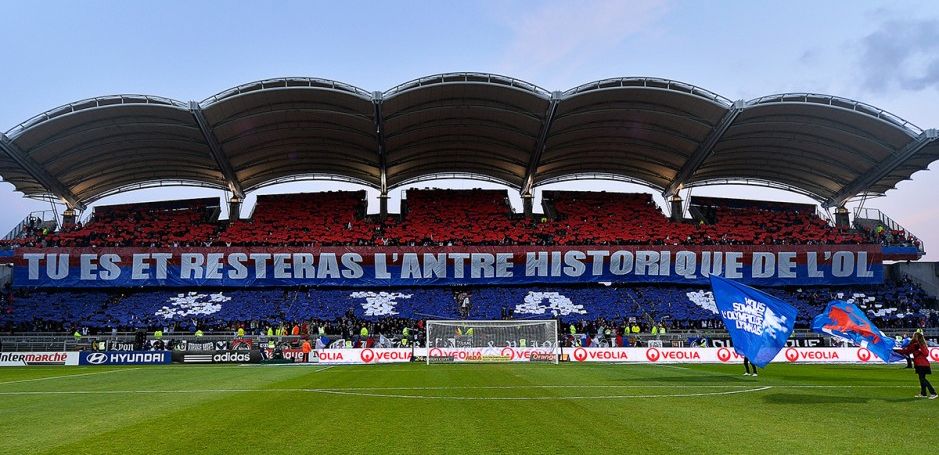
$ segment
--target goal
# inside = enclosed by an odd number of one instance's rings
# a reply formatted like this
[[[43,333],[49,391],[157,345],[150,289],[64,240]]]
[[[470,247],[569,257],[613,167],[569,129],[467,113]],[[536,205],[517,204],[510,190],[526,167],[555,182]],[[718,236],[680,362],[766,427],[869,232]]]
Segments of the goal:
[[[463,320],[454,321],[440,320],[428,320],[426,333],[427,363],[460,362],[488,363],[493,362],[529,362],[534,361],[558,363],[558,333],[556,320],[501,320],[497,321]]]

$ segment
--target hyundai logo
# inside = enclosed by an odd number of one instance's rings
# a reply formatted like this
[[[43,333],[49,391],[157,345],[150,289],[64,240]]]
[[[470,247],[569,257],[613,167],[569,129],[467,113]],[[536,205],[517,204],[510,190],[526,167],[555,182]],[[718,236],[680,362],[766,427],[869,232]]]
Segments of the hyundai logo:
[[[103,353],[91,353],[86,357],[86,361],[90,364],[98,365],[103,364],[107,362],[107,355]]]

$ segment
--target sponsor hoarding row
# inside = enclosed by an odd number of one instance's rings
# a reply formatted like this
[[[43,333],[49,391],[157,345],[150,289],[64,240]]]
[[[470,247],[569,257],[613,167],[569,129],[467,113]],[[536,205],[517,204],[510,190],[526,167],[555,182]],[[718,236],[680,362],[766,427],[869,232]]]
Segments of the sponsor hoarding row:
[[[0,352],[0,367],[13,366],[29,366],[52,365],[79,365],[79,352],[60,352]]]
[[[612,362],[635,363],[743,363],[743,357],[730,348],[581,348],[565,349],[564,353],[571,362]],[[802,348],[788,347],[780,351],[773,361],[775,363],[876,363],[882,362],[867,349],[854,347],[844,348]],[[931,348],[930,357],[932,361],[939,361],[939,348]]]
[[[320,363],[331,364],[363,364],[409,362],[413,358],[432,358],[432,363],[451,362],[529,362],[534,358],[544,362],[546,355],[561,354],[563,359],[575,362],[671,363],[742,363],[743,357],[730,348],[564,348],[559,350],[550,348],[506,348],[428,348],[402,349],[338,349],[315,351]],[[802,348],[790,347],[782,350],[772,362],[779,363],[879,363],[879,359],[864,348]],[[939,348],[931,348],[930,359],[939,363]]]
[[[327,349],[315,351],[311,355],[316,354],[319,363],[324,364],[368,364],[399,363],[410,362],[412,359],[412,355],[422,355],[416,352],[424,350],[416,347],[412,354],[412,349],[402,348],[384,348],[372,349],[367,348],[363,349]]]
[[[731,348],[595,348],[507,348],[496,348],[332,349],[314,351],[309,355],[316,356],[307,360],[300,350],[284,350],[285,357],[299,363],[308,360],[323,364],[369,364],[406,363],[418,358],[449,362],[516,362],[547,361],[549,356],[561,355],[562,360],[574,362],[667,363],[742,363],[743,358]],[[0,366],[75,365],[137,365],[179,363],[215,364],[224,363],[257,363],[263,360],[258,350],[246,351],[218,350],[214,351],[115,351],[93,352],[0,352]],[[882,362],[866,348],[798,348],[790,347],[782,350],[772,362],[777,363],[846,363],[861,364]],[[932,362],[939,362],[939,348],[931,348],[929,357]]]

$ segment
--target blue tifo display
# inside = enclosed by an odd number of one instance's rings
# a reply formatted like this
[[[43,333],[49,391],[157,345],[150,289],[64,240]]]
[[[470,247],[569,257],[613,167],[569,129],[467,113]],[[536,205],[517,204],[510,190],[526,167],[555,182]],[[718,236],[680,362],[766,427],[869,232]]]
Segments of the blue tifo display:
[[[0,324],[27,327],[34,321],[59,321],[63,324],[95,328],[120,327],[159,327],[176,322],[188,326],[194,319],[201,325],[222,326],[254,320],[269,324],[313,319],[331,321],[341,318],[350,312],[358,319],[376,321],[386,318],[423,319],[431,315],[444,319],[460,319],[459,308],[454,303],[453,289],[443,287],[400,287],[396,288],[316,289],[265,289],[199,290],[195,288],[177,290],[123,289],[118,296],[107,290],[20,290],[10,305],[11,312],[0,312]],[[598,319],[643,318],[645,314],[667,317],[671,328],[711,326],[720,324],[711,289],[702,286],[650,285],[610,286],[592,284],[577,286],[524,286],[480,287],[471,290],[469,317],[476,319],[501,319],[505,310],[511,310],[516,318],[542,318],[555,316],[568,323]],[[827,302],[833,298],[855,302],[881,327],[907,327],[919,324],[922,319],[933,321],[936,315],[927,311],[929,298],[920,287],[890,281],[880,286],[815,287],[800,289],[771,288],[763,291],[796,307],[798,327],[810,328],[813,317],[823,311]]]

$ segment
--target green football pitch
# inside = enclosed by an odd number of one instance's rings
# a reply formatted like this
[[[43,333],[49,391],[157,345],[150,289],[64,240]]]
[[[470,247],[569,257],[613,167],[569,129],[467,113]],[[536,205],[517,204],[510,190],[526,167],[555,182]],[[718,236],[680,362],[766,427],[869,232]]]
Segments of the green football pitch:
[[[106,453],[182,454],[195,453],[244,454],[446,453],[463,454],[508,453],[638,453],[751,453],[926,454],[939,452],[939,400],[914,399],[918,389],[915,374],[898,366],[771,365],[756,378],[742,376],[742,366],[716,365],[515,364],[465,365],[411,364],[366,366],[233,366],[51,367],[7,368],[0,370],[0,454],[48,453],[61,454]]]

